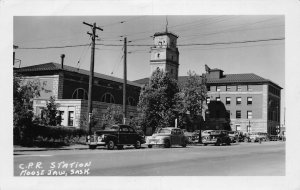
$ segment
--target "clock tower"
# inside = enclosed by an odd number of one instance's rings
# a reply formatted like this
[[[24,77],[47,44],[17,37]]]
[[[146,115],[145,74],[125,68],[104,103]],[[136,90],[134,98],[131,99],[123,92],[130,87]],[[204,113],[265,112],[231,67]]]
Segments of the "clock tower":
[[[176,34],[171,33],[166,30],[166,32],[155,33],[153,38],[154,40],[154,45],[151,49],[151,56],[150,60],[151,74],[158,68],[163,71],[169,73],[169,74],[173,79],[178,80],[179,57],[179,52],[177,46],[177,40],[178,36],[174,35]]]

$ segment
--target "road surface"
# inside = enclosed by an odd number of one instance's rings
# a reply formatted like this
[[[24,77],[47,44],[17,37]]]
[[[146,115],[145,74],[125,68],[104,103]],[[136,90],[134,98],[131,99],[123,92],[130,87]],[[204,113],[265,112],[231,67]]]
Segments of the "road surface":
[[[240,143],[229,146],[204,146],[196,145],[185,148],[179,147],[173,147],[168,149],[162,148],[150,148],[135,149],[129,146],[123,150],[107,150],[100,147],[95,150],[84,149],[68,150],[32,151],[14,152],[14,176],[28,176],[37,175],[41,176],[53,175],[72,176],[76,175],[83,176],[285,176],[285,142],[263,142],[262,144],[256,143]]]

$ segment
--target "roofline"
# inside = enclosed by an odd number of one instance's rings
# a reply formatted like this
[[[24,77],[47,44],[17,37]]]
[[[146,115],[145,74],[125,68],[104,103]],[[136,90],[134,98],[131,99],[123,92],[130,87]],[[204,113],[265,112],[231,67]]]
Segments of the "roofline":
[[[178,36],[171,32],[158,32],[153,35],[154,37],[157,36],[167,35],[171,35],[177,38],[178,38]]]
[[[242,82],[216,82],[218,81],[214,82],[207,82],[207,84],[213,84],[226,85],[230,85],[228,84],[232,85],[245,84],[271,84],[281,89],[284,89],[275,83],[269,80],[266,81],[260,81],[254,82],[250,81],[246,82],[248,81]]]
[[[55,65],[55,68],[44,69],[40,69],[36,71],[28,70],[22,71],[22,69],[25,69],[29,67],[33,67],[36,66],[41,65],[43,64],[34,65],[26,67],[17,68],[13,68],[15,72],[19,72],[20,73],[25,72],[23,73],[32,72],[37,72],[54,71],[59,71],[73,73],[79,74],[87,76],[90,76],[83,73],[76,71],[69,70],[65,68],[64,69],[56,67],[58,66],[56,65],[60,65],[60,64],[52,62],[48,62],[50,63],[44,63],[44,65],[47,64],[51,64],[51,63]],[[102,79],[107,80],[111,80],[115,82],[122,83],[123,85],[123,82],[115,80],[117,79],[122,80],[121,78],[114,77],[107,75],[95,72],[94,71],[94,78]],[[141,88],[142,86],[141,84],[131,81],[127,80],[127,84],[130,85],[135,86]],[[102,78],[95,76],[95,74],[103,75],[107,77],[109,79],[103,78]],[[83,69],[79,69],[83,71],[89,72],[90,71]],[[75,69],[77,68],[67,65],[65,66],[70,67]]]

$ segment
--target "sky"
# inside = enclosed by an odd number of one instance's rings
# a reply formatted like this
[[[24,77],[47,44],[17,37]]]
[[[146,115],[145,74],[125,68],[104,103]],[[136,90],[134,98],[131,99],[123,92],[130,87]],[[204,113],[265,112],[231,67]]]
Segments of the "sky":
[[[178,35],[179,61],[179,76],[187,75],[189,69],[199,74],[203,73],[205,63],[211,68],[223,69],[225,74],[244,73],[255,73],[284,87],[284,40],[280,40],[226,45],[191,45],[195,44],[203,44],[221,42],[235,42],[281,38],[285,38],[284,23],[284,16],[265,15],[261,16],[224,16],[220,15],[202,16],[197,16],[99,16],[95,17],[61,16],[44,16],[36,17],[28,16],[24,17],[20,16],[14,17],[14,28],[13,43],[20,47],[16,51],[16,58],[21,60],[21,67],[51,62],[60,63],[60,54],[66,54],[65,64],[71,66],[89,70],[91,51],[90,46],[66,48],[32,50],[23,48],[61,46],[87,44],[91,42],[87,31],[91,31],[90,27],[86,26],[82,22],[92,23],[96,22],[97,26],[101,27],[103,31],[97,30],[98,39],[96,44],[117,45],[119,46],[109,46],[97,45],[95,55],[95,72],[97,72],[122,78],[123,74],[123,40],[123,36],[127,37],[128,45],[146,45],[144,46],[127,46],[128,80],[135,80],[150,76],[150,47],[153,43],[153,33],[165,31],[166,25],[169,31]],[[20,66],[19,61],[15,66]]]
[[[15,50],[16,56],[21,62],[16,62],[15,67],[22,67],[51,62],[60,63],[60,54],[66,54],[64,64],[88,70],[90,69],[91,50],[90,45],[65,48],[48,48],[57,47],[90,44],[91,40],[87,32],[92,30],[82,22],[95,23],[104,31],[96,30],[98,37],[96,43],[95,58],[95,72],[121,78],[123,77],[123,41],[125,36],[128,42],[127,51],[127,80],[136,80],[150,76],[150,48],[153,43],[153,34],[167,30],[178,36],[179,62],[179,76],[185,76],[189,70],[194,71],[198,74],[205,73],[205,63],[211,68],[218,68],[223,70],[225,74],[254,73],[264,78],[269,79],[283,88],[282,92],[281,115],[283,117],[285,90],[285,17],[281,15],[253,15],[249,16],[219,15],[170,16],[166,15],[158,16],[145,16],[138,16],[13,16],[13,43],[19,47]],[[234,44],[212,45],[198,45],[200,44],[223,43],[235,42]],[[269,41],[251,42],[258,40],[267,40]],[[27,48],[46,48],[44,49],[25,49]]]

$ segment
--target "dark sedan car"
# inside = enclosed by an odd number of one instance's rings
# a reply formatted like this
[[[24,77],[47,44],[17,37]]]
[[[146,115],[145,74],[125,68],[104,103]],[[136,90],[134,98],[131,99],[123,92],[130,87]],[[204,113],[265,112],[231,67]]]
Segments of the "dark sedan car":
[[[114,126],[109,126],[107,127],[103,130],[96,131],[93,135],[88,136],[87,140],[87,144],[88,144],[90,149],[94,149],[98,146],[107,146],[107,149],[112,150],[116,145],[118,149],[122,149],[124,145],[125,146],[129,146],[132,145],[137,149],[141,148],[141,144],[145,143],[145,138],[134,130],[133,128],[127,125],[112,125]]]
[[[202,139],[202,143],[206,146],[208,144],[213,144],[217,146],[219,146],[223,144],[229,145],[231,144],[231,140],[229,136],[228,135],[228,131],[222,130],[214,130],[209,132],[209,135],[203,137]]]

